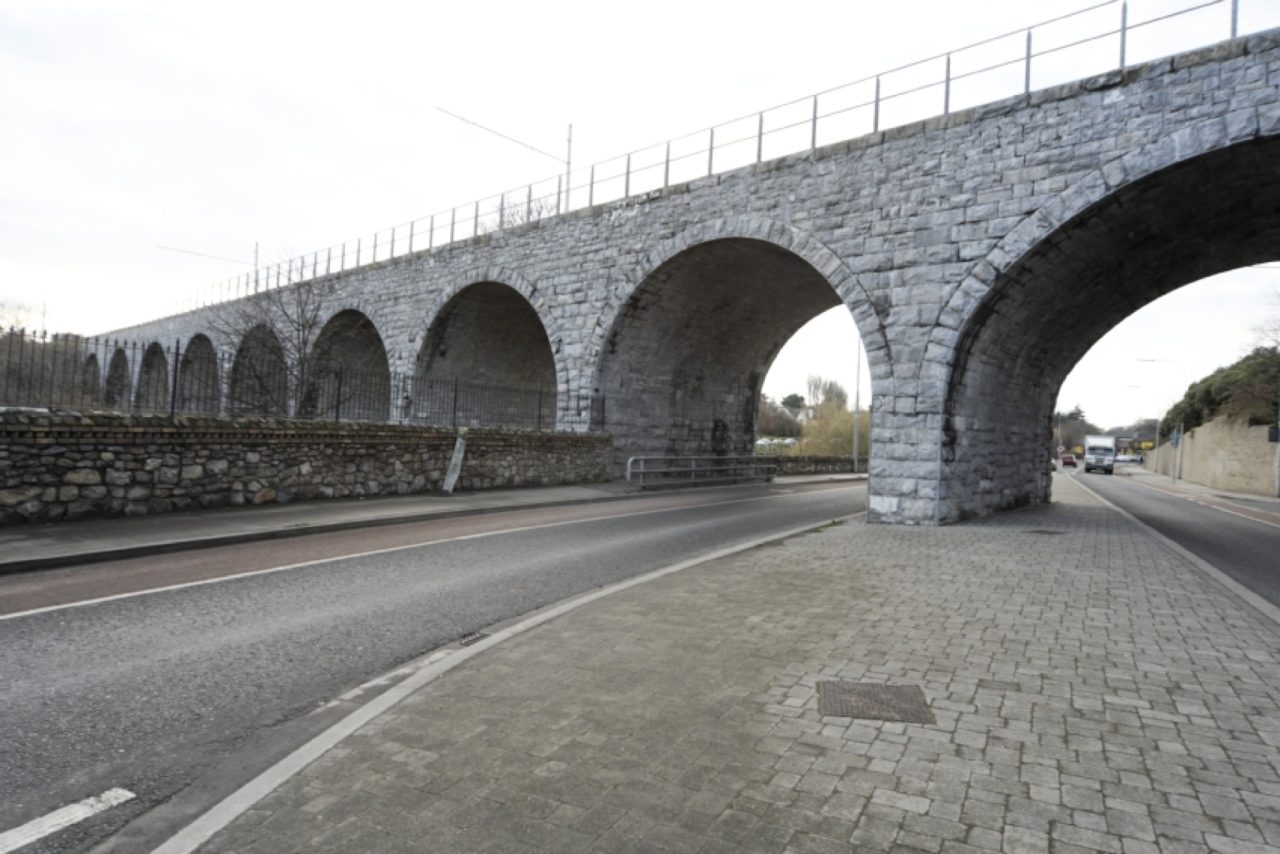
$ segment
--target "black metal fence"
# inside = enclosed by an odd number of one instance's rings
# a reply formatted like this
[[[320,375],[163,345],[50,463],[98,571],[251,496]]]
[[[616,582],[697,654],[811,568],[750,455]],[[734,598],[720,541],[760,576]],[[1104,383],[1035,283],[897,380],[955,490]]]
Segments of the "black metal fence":
[[[267,416],[317,420],[378,422],[457,427],[492,427],[541,431],[556,429],[558,416],[594,431],[603,430],[605,409],[602,395],[584,395],[570,400],[564,412],[555,388],[513,387],[392,372],[384,366],[351,365],[320,360],[301,368],[289,365],[279,352],[242,353],[240,357],[218,352],[200,336],[184,349],[177,341],[172,346],[106,339],[11,330],[0,333],[0,406],[212,416]]]

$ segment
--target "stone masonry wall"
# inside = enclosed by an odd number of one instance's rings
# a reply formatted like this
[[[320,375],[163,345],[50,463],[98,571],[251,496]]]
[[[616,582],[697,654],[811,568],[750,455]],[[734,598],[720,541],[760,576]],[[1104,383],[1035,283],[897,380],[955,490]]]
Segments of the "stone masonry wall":
[[[211,419],[146,416],[5,413],[0,416],[0,524],[93,516],[139,515],[192,509],[305,500],[430,492],[440,487],[458,435],[449,429],[359,424],[326,424],[255,419]],[[612,440],[606,435],[530,433],[473,430],[466,432],[467,445],[458,490],[602,481],[608,478]]]
[[[1158,454],[1150,452],[1145,455],[1145,468],[1173,477],[1181,455],[1180,478],[1215,489],[1269,496],[1277,495],[1277,469],[1280,445],[1268,441],[1268,426],[1251,426],[1240,423],[1218,419],[1188,432],[1180,449],[1163,443]]]

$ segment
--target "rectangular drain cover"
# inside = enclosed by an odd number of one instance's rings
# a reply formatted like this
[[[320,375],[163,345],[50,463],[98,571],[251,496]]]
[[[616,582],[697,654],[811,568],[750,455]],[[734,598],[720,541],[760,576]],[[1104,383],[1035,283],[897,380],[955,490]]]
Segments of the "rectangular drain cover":
[[[460,646],[466,647],[474,644],[489,637],[488,633],[480,632],[473,632],[458,639],[456,643]]]
[[[936,720],[929,706],[923,690],[917,686],[890,685],[836,681],[819,681],[816,686],[818,691],[818,710],[820,715],[926,724],[935,724]]]

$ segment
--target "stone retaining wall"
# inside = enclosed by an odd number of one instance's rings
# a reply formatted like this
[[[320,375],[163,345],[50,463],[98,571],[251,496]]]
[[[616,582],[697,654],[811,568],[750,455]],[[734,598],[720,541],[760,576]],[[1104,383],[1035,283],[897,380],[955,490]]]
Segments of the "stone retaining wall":
[[[1158,452],[1147,452],[1144,464],[1149,470],[1169,476],[1177,475],[1185,480],[1220,490],[1271,496],[1277,495],[1277,445],[1268,441],[1268,427],[1247,425],[1223,419],[1217,419],[1187,432],[1180,449],[1164,442]]]
[[[92,516],[139,515],[189,509],[316,499],[430,492],[440,487],[458,435],[450,429],[386,425],[313,423],[264,419],[227,419],[87,414],[0,413],[0,524]],[[610,477],[611,437],[599,434],[512,432],[476,429],[466,432],[467,449],[457,489],[466,490],[603,481]]]

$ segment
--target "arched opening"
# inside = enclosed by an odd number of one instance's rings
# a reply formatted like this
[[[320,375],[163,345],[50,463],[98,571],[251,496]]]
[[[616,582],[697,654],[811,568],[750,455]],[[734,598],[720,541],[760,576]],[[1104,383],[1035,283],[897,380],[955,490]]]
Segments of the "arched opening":
[[[89,407],[96,406],[100,401],[102,393],[102,384],[101,369],[97,355],[89,352],[84,362],[81,373],[80,382],[80,393],[81,405]]]
[[[158,342],[153,342],[144,351],[141,364],[135,400],[135,409],[146,412],[168,411],[170,403],[169,394],[168,361],[163,348]]]
[[[618,464],[633,455],[743,455],[753,453],[757,401],[765,375],[783,345],[810,319],[841,302],[828,280],[800,256],[767,241],[747,238],[725,238],[696,245],[670,258],[647,276],[620,311],[604,344],[596,391],[606,398],[605,427],[613,436]]]
[[[198,333],[191,339],[182,355],[179,367],[177,408],[180,413],[215,415],[219,412],[220,382],[217,356],[209,337]]]
[[[325,325],[317,337],[313,350],[308,373],[301,385],[304,391],[298,410],[301,416],[338,420],[363,421],[389,421],[391,381],[387,354],[380,335],[368,317],[356,310],[345,310],[333,316]]]
[[[410,420],[426,423],[542,429],[554,427],[556,408],[556,371],[554,357],[545,328],[534,307],[516,289],[493,281],[468,285],[445,304],[429,328],[417,358],[412,386],[403,402]]]
[[[243,337],[234,357],[228,391],[227,411],[232,415],[286,416],[289,412],[289,377],[284,351],[276,333],[267,325],[257,325]]]
[[[109,363],[107,376],[103,396],[103,404],[108,408],[118,409],[127,407],[130,399],[131,383],[128,357],[123,347],[117,347],[113,353]]]
[[[947,393],[942,443],[939,522],[1049,500],[1053,408],[1061,383],[1079,360],[1105,333],[1139,308],[1184,285],[1224,271],[1274,259],[1280,237],[1280,139],[1238,143],[1184,161],[1130,183],[1068,221],[1004,270],[966,323],[957,344]]]

